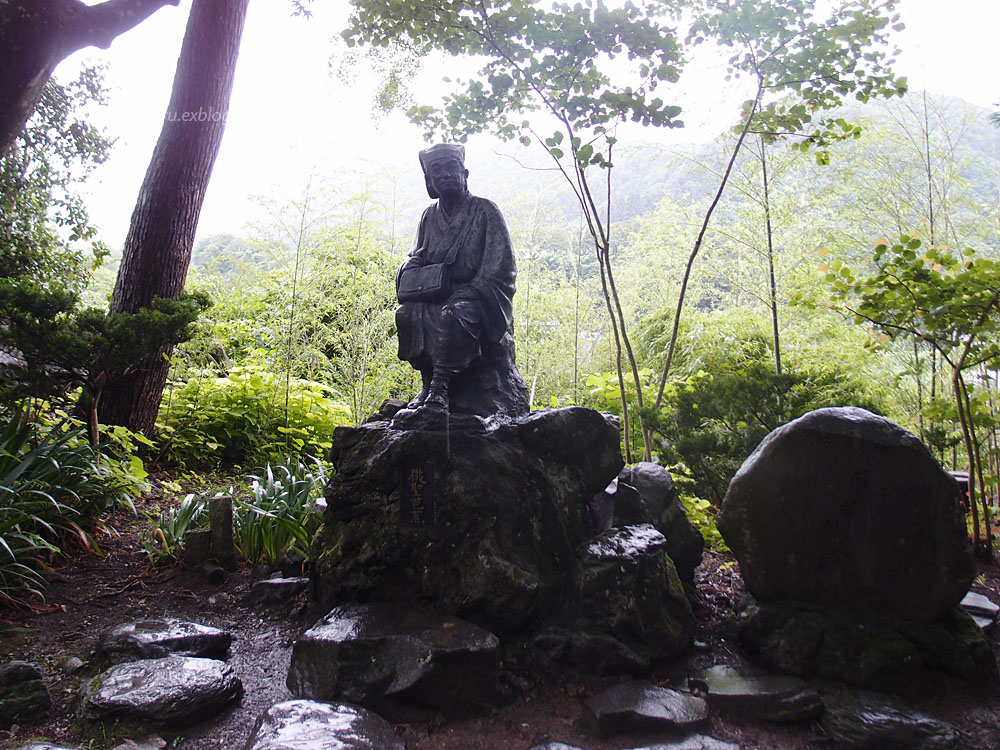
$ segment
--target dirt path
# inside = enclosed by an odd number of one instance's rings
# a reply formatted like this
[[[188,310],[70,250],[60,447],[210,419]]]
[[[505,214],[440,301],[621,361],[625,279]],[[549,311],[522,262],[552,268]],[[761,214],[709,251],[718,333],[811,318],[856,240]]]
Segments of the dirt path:
[[[249,571],[241,570],[219,586],[210,585],[199,571],[178,566],[151,572],[133,533],[121,536],[105,558],[86,557],[76,566],[58,571],[48,591],[46,611],[30,614],[0,612],[0,617],[23,631],[4,630],[0,643],[3,658],[36,661],[45,674],[56,705],[47,725],[17,728],[16,740],[35,737],[102,750],[113,747],[121,737],[137,738],[124,727],[106,732],[101,726],[77,720],[73,711],[80,682],[94,672],[88,663],[78,675],[66,676],[59,665],[66,657],[77,656],[87,662],[101,632],[116,624],[130,619],[172,616],[229,629],[234,637],[229,661],[245,684],[242,702],[206,723],[160,735],[184,750],[242,747],[257,717],[269,704],[290,697],[284,683],[294,636],[321,616],[303,597],[277,611],[253,610],[240,603],[251,582]],[[596,740],[579,729],[580,700],[613,684],[617,680],[570,673],[546,678],[528,673],[510,674],[511,703],[483,717],[460,721],[445,721],[422,715],[396,727],[410,750],[524,750],[537,741],[551,739],[593,750],[631,748],[669,739],[662,734],[633,735]],[[667,672],[651,676],[666,686],[697,670],[720,663],[746,666],[738,646],[733,608],[745,594],[737,567],[728,556],[708,553],[696,576],[700,598],[695,650]],[[958,731],[962,748],[978,750],[1000,749],[1000,698],[980,694],[961,684],[949,683],[911,703],[949,723]],[[815,721],[785,726],[756,721],[725,721],[713,712],[704,733],[749,749],[794,750],[833,748],[833,744]],[[986,567],[975,588],[1000,602],[1000,569]],[[1000,654],[1000,639],[993,633],[994,654]]]

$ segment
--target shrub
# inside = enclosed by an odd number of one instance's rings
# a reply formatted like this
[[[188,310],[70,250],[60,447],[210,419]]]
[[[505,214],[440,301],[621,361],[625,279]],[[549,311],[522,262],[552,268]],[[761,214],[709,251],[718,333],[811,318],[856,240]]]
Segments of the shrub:
[[[199,372],[185,381],[171,384],[166,391],[157,427],[164,439],[162,451],[170,461],[190,467],[208,467],[222,465],[250,465],[289,455],[325,455],[330,448],[333,429],[350,421],[350,409],[335,398],[331,388],[320,383],[296,378],[286,379],[259,366],[239,366],[226,377],[218,377],[208,371]]]

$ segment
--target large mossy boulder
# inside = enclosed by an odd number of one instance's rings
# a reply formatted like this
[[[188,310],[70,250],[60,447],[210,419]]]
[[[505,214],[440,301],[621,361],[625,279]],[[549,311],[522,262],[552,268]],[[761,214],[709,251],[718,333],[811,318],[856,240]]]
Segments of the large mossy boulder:
[[[425,604],[469,620],[499,634],[522,631],[560,607],[572,585],[578,549],[596,533],[586,503],[612,480],[622,467],[617,423],[610,415],[577,407],[536,412],[514,421],[494,425],[476,418],[452,419],[448,430],[396,429],[386,420],[335,430],[331,455],[336,471],[327,489],[325,522],[312,545],[314,596],[325,609],[351,601],[406,601]],[[414,517],[413,498],[420,503],[420,516]]]
[[[961,507],[957,484],[914,435],[886,419],[859,408],[845,407],[816,410],[770,433],[740,468],[730,485],[716,523],[737,558],[748,589],[759,602],[796,601],[929,623],[949,615],[962,599],[976,573]]]

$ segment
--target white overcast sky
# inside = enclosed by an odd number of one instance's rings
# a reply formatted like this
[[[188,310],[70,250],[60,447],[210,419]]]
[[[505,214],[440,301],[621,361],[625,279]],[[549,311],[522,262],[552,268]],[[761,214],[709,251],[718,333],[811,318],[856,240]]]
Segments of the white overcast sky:
[[[349,86],[327,72],[334,38],[345,23],[346,1],[315,0],[313,19],[290,18],[288,0],[252,0],[244,33],[228,124],[199,227],[199,237],[218,232],[240,232],[253,215],[249,195],[295,198],[310,175],[329,177],[344,173],[346,166],[369,170],[368,162],[395,163],[418,169],[414,153],[425,145],[418,129],[396,116],[375,121],[370,117],[371,89],[362,83]],[[179,7],[165,7],[135,29],[119,37],[109,50],[86,50],[61,64],[56,76],[71,77],[83,60],[106,63],[111,104],[93,117],[119,139],[110,162],[95,173],[88,201],[93,219],[112,249],[122,245],[136,197],[165,113],[190,1],[181,0]],[[1000,0],[897,0],[907,27],[897,40],[902,52],[896,72],[908,76],[912,90],[926,88],[932,93],[954,95],[988,108],[1000,99],[996,38],[1000,24]],[[682,80],[688,85],[670,94],[684,109],[685,130],[670,134],[682,141],[708,140],[733,121],[733,108],[742,97],[711,74],[712,60],[695,58]],[[426,73],[422,85],[432,89],[439,75]]]

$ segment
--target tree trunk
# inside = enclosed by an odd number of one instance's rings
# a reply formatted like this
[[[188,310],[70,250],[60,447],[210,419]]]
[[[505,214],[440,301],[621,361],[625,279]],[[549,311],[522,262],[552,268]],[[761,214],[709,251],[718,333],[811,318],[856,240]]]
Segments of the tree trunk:
[[[108,47],[114,38],[135,26],[164,5],[177,5],[180,0],[112,0],[89,7],[79,0],[0,0],[0,135],[0,157],[5,154],[23,128],[40,99],[45,85],[58,63],[73,52],[88,46]]]
[[[193,0],[165,120],[134,209],[110,309],[112,313],[131,312],[149,306],[155,296],[177,299],[184,286],[201,208],[224,131],[242,31],[249,0]],[[168,371],[167,350],[162,350],[142,362],[135,371],[109,384],[103,395],[104,421],[147,433],[154,425]]]

